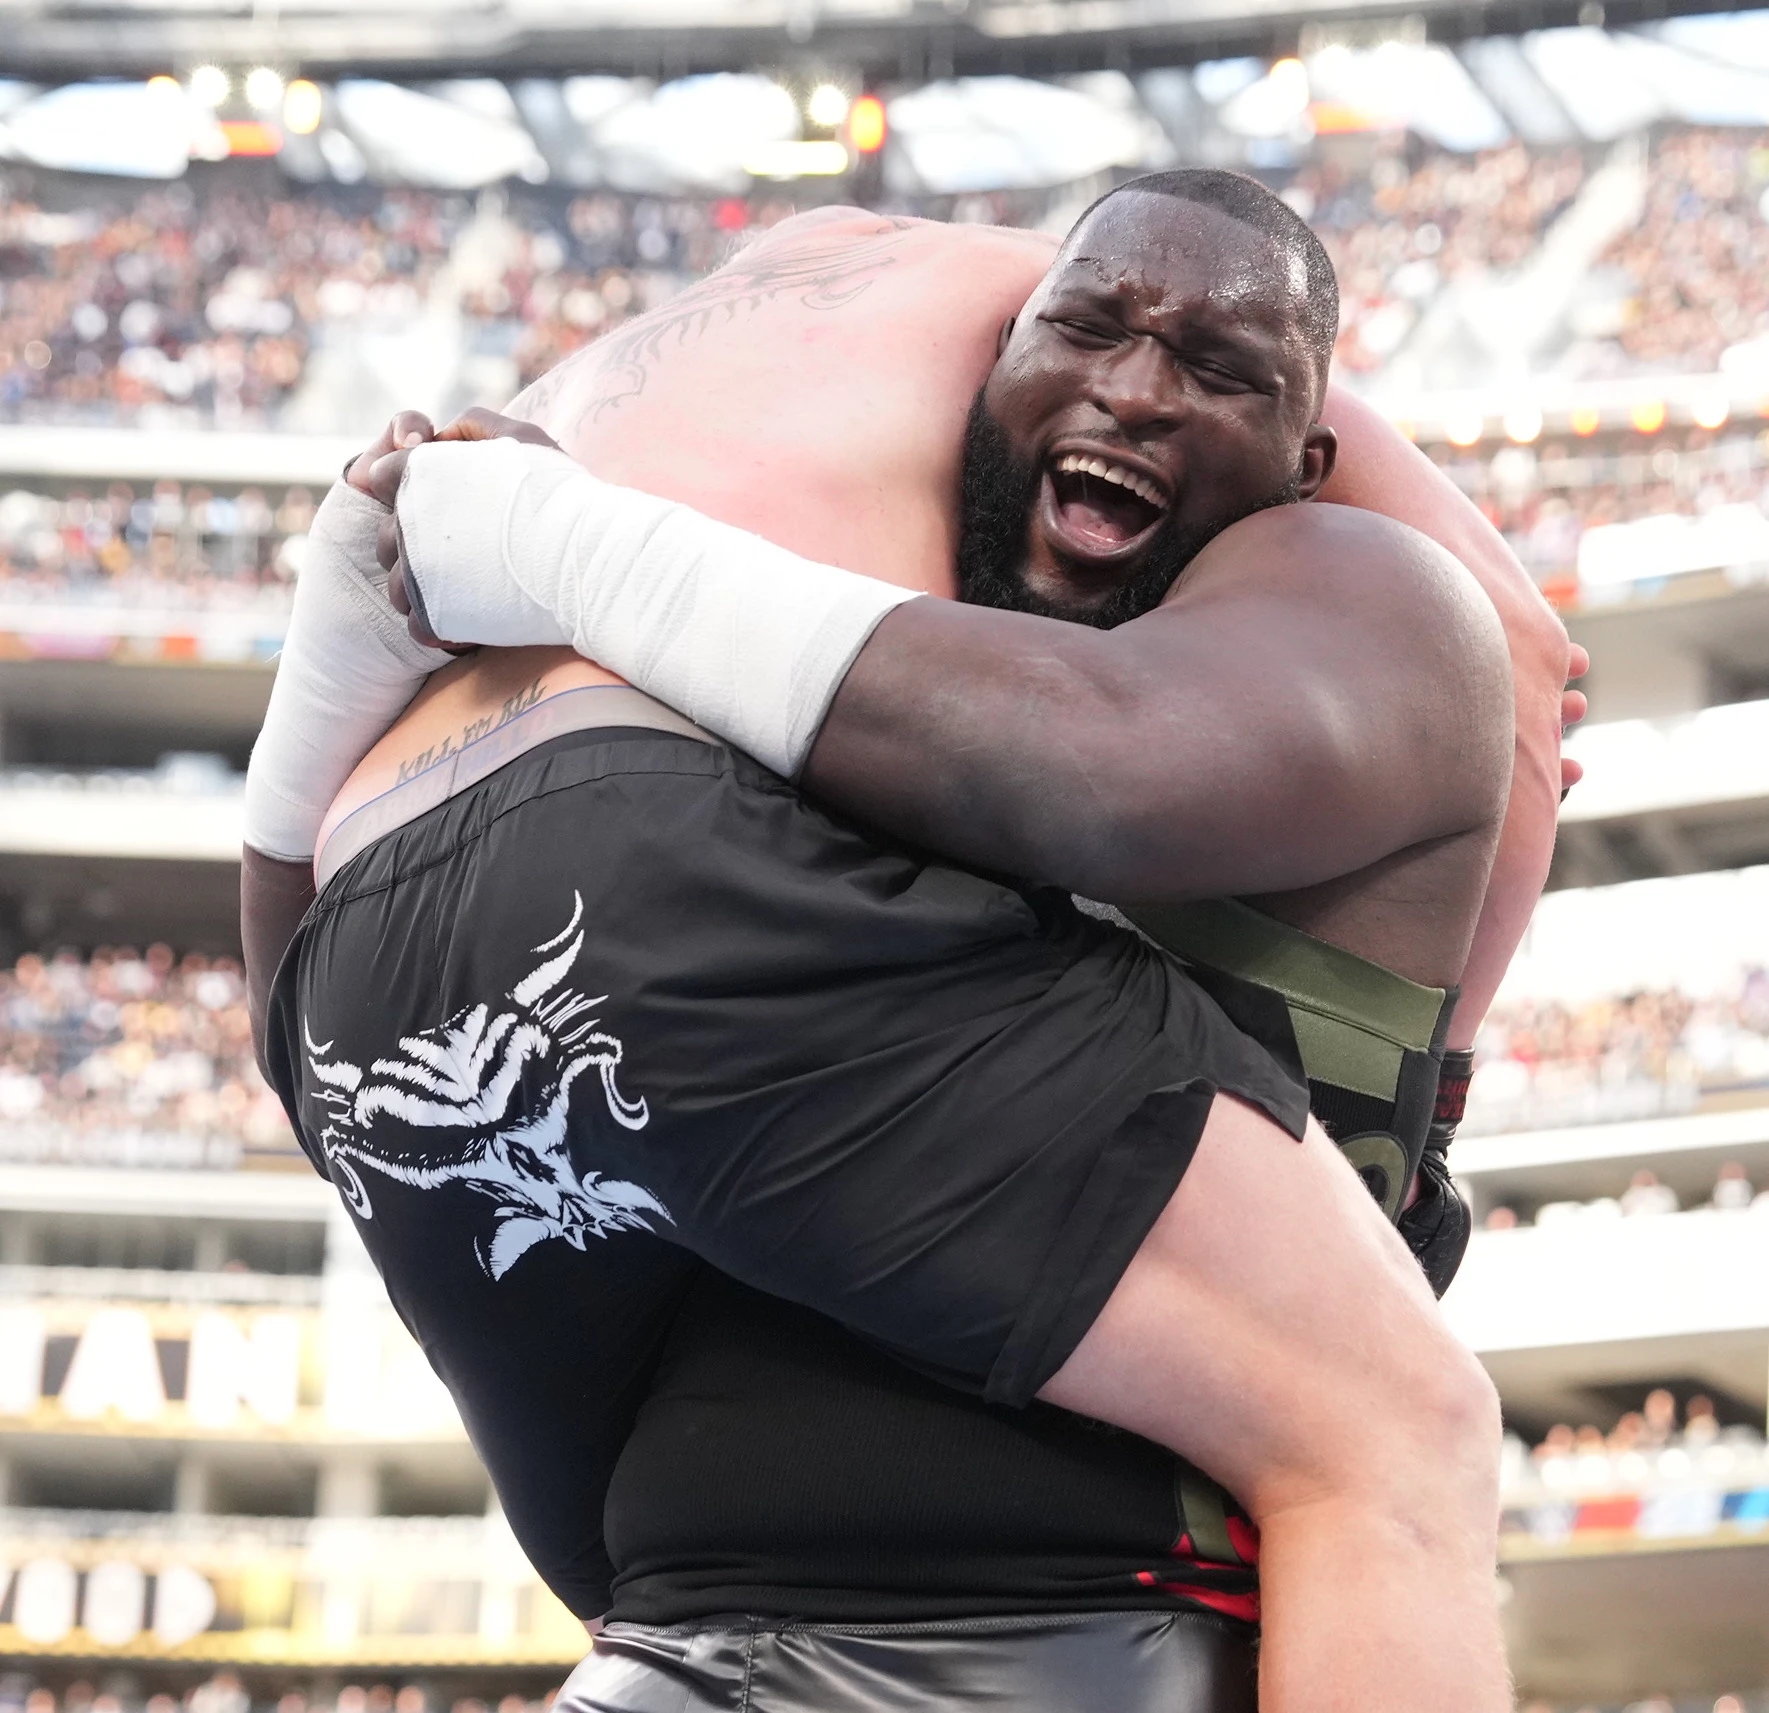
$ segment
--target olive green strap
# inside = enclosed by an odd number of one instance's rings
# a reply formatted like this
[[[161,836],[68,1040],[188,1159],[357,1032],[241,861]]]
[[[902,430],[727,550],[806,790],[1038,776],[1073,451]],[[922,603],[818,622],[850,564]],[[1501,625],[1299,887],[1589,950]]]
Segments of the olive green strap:
[[[1193,1551],[1200,1557],[1211,1562],[1241,1565],[1245,1563],[1228,1532],[1223,1492],[1218,1486],[1182,1460],[1175,1465],[1175,1495],[1185,1533],[1191,1540]]]
[[[1386,1100],[1393,1100],[1407,1051],[1430,1053],[1438,1042],[1454,995],[1443,989],[1422,986],[1230,899],[1181,904],[1130,907],[1123,914],[1156,942],[1187,959],[1272,990],[1285,999],[1305,1071],[1313,1079]]]

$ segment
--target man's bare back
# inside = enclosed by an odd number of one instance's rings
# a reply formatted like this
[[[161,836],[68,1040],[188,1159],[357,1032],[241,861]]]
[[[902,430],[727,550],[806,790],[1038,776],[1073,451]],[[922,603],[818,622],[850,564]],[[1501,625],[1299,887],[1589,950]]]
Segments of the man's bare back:
[[[995,359],[998,333],[1035,288],[1055,253],[1055,241],[1037,233],[876,216],[850,208],[795,217],[763,235],[717,273],[561,363],[514,400],[509,413],[532,422],[599,477],[682,502],[821,562],[933,594],[953,595],[958,481],[965,414]],[[566,649],[487,650],[437,674],[352,776],[328,817],[321,841],[340,820],[518,702],[525,706],[571,689],[620,680]]]

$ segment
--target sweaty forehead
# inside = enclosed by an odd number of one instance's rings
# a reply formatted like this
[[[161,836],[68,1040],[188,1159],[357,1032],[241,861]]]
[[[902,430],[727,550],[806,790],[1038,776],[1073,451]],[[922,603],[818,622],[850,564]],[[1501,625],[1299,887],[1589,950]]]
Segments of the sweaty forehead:
[[[1307,274],[1303,258],[1216,208],[1158,194],[1130,191],[1108,198],[1070,234],[1047,277],[1048,290],[1077,289],[1130,297],[1148,311],[1182,313],[1213,309],[1227,317],[1279,333],[1301,333],[1306,318]]]

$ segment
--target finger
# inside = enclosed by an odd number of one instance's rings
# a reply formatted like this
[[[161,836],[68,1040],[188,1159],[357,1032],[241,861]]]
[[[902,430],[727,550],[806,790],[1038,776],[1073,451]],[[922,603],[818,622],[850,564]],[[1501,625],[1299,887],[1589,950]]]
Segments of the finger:
[[[390,508],[395,505],[410,453],[406,448],[388,453],[376,460],[369,473],[369,493],[382,504]]]
[[[480,441],[500,437],[503,425],[510,420],[484,407],[474,406],[462,412],[439,432],[438,439],[465,441]]]
[[[1570,648],[1569,666],[1567,674],[1569,681],[1578,679],[1586,675],[1590,669],[1590,657],[1588,651],[1578,643],[1571,643]]]
[[[504,438],[556,448],[558,443],[535,424],[501,414],[482,407],[471,407],[440,433],[437,438],[470,441],[480,441]]]
[[[365,494],[371,493],[370,476],[374,463],[393,449],[393,425],[390,421],[388,426],[372,445],[352,461],[346,472],[346,479],[349,484]]]
[[[427,442],[436,437],[436,430],[426,414],[413,410],[397,412],[390,425],[389,432],[391,440],[390,449],[408,449]]]
[[[1562,799],[1584,776],[1585,770],[1581,762],[1569,757],[1563,757],[1561,763],[1562,789]]]
[[[1576,725],[1584,719],[1588,711],[1588,700],[1584,693],[1574,690],[1563,692],[1561,721],[1563,729]]]
[[[380,523],[377,536],[377,560],[389,576],[388,593],[395,607],[404,614],[410,611],[409,601],[403,587],[403,543],[396,514],[390,513]]]

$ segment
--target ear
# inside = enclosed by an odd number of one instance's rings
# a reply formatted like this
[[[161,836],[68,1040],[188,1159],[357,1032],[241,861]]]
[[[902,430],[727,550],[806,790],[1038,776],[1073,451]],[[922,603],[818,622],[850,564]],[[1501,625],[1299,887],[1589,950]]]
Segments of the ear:
[[[1010,316],[1003,324],[998,335],[996,354],[997,360],[1004,354],[1016,324],[1016,318]]]
[[[1338,442],[1334,429],[1317,422],[1306,431],[1298,496],[1305,501],[1313,499],[1331,476],[1336,463]]]

